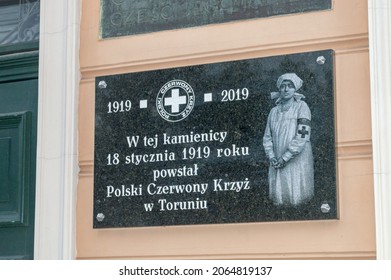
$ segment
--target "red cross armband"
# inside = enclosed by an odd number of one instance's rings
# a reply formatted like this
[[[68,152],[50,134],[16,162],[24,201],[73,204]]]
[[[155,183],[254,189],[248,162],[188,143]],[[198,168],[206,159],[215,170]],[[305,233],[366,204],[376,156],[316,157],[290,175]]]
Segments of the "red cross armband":
[[[310,120],[302,118],[303,119],[298,119],[297,137],[297,138],[301,140],[310,141],[311,129],[311,125],[310,127],[311,122]]]

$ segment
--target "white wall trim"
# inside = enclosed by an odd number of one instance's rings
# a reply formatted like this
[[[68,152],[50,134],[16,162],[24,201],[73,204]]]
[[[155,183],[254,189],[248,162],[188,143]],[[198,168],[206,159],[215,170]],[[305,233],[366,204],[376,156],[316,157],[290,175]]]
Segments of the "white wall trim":
[[[375,193],[376,225],[377,259],[391,259],[391,145],[390,147],[391,139],[391,1],[387,0],[368,0],[369,22],[369,38],[371,81],[372,134],[373,144],[374,181]]]
[[[76,191],[78,171],[77,144],[77,132],[78,92],[80,76],[79,71],[79,43],[81,4],[81,0],[41,0],[39,70],[38,120],[37,145],[36,212],[34,255],[34,259],[74,259],[76,255],[75,236],[76,198]]]

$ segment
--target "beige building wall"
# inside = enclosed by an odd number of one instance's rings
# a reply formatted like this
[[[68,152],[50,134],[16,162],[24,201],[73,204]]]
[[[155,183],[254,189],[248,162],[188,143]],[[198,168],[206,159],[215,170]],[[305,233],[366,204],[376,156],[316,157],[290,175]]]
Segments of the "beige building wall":
[[[77,196],[77,259],[148,259],[152,258],[171,259],[326,259],[372,259],[376,257],[371,128],[369,58],[367,16],[367,0],[345,0],[333,1],[333,10],[241,21],[101,40],[99,36],[100,0],[83,1],[81,27],[80,63],[82,78],[80,84],[79,115],[79,163],[80,169]],[[238,224],[155,227],[112,229],[93,229],[93,190],[95,77],[98,76],[235,60],[320,50],[333,49],[335,53],[335,111],[336,117],[339,219],[323,221],[299,221]]]

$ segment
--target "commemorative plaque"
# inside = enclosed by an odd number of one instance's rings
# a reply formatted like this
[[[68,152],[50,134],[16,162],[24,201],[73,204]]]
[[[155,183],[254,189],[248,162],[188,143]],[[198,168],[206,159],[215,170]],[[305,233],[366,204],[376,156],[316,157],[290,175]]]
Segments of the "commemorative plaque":
[[[334,123],[334,95],[333,50],[321,51],[234,61],[98,77],[96,79],[94,184],[94,228],[211,224],[298,220],[337,219],[335,134]]]
[[[201,0],[105,0],[101,0],[101,34],[102,38],[106,38],[175,29],[239,20],[268,17],[271,16],[296,13],[331,9],[331,0]]]

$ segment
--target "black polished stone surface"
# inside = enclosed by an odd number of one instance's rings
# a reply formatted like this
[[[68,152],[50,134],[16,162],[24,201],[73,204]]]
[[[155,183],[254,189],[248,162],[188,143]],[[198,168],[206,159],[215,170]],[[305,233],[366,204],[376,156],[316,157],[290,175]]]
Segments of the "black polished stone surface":
[[[260,18],[279,15],[331,9],[331,0],[219,0],[204,0],[206,1],[195,0],[101,0],[101,34],[102,38],[106,38],[175,29],[198,26],[209,24],[256,18]]]
[[[334,95],[333,50],[321,51],[201,65],[100,77],[96,77],[94,186],[94,228],[232,223],[299,220],[337,219]],[[303,80],[303,86],[298,92],[305,95],[305,100],[312,113],[311,138],[314,160],[315,194],[309,202],[296,206],[275,206],[269,199],[268,173],[269,163],[263,147],[263,137],[269,112],[275,105],[275,100],[271,100],[270,93],[277,91],[276,82],[280,75],[293,72]],[[179,95],[179,106],[169,102],[174,95]],[[179,208],[185,205],[189,210],[175,210],[175,204]],[[223,182],[240,182],[228,185],[226,191]],[[321,206],[326,204],[331,208],[323,212]],[[159,103],[159,98],[166,99],[165,103]],[[178,84],[166,84],[171,81],[178,81]],[[173,141],[175,135],[178,143]],[[137,147],[134,145],[138,137]]]

